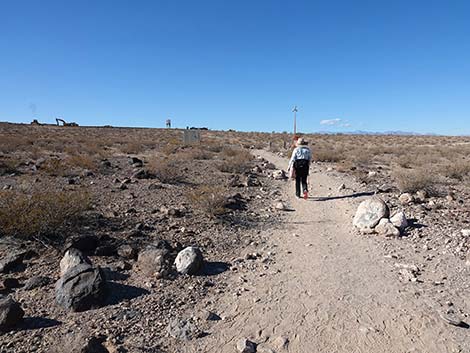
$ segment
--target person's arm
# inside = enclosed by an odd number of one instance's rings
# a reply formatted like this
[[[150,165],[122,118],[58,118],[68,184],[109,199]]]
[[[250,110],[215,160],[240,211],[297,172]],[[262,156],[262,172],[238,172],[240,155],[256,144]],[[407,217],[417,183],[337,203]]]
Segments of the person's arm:
[[[297,148],[296,147],[293,151],[289,162],[288,169],[289,171],[292,168],[293,164],[296,159],[296,152]]]

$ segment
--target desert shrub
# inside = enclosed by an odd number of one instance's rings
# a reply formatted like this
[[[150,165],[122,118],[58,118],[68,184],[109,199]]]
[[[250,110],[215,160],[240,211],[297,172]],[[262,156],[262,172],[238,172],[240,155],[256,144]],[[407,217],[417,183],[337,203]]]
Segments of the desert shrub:
[[[397,183],[398,188],[403,192],[408,192],[412,193],[416,192],[420,190],[426,190],[430,194],[435,194],[437,185],[439,181],[437,177],[434,173],[427,169],[420,168],[418,169],[399,169],[393,172],[393,176]]]
[[[41,165],[40,169],[52,176],[62,176],[64,177],[76,175],[79,170],[86,169],[94,171],[98,168],[98,161],[87,155],[79,154],[81,155],[74,155],[68,156],[64,158],[51,158],[47,160]]]
[[[76,221],[80,215],[91,207],[91,199],[90,194],[82,191],[35,191],[30,195],[25,194],[17,191],[5,190],[0,192],[0,233],[5,236],[14,236],[28,239],[31,238],[37,239],[58,234],[66,228],[66,226]]]
[[[224,159],[219,165],[219,170],[223,172],[236,173],[244,173],[249,167],[251,161],[253,157],[249,152],[245,150],[239,149],[223,148],[222,155]]]
[[[0,176],[2,175],[15,173],[19,164],[19,161],[12,159],[1,158],[0,161]]]
[[[207,160],[212,159],[213,155],[214,154],[210,152],[201,148],[202,147],[194,147],[190,148],[182,149],[181,150],[177,152],[174,158],[174,159],[179,160],[191,161],[196,160]]]
[[[25,151],[31,148],[33,141],[29,138],[20,134],[16,135],[0,135],[0,152],[4,153],[8,153],[20,151]]]
[[[336,150],[332,148],[327,149],[322,148],[313,151],[313,155],[312,157],[314,161],[323,162],[338,162],[345,159],[344,158],[343,153],[340,151]]]
[[[397,163],[398,165],[403,168],[409,168],[413,167],[416,163],[416,156],[413,156],[409,154],[406,154],[399,157],[398,156]]]
[[[171,184],[175,184],[183,182],[185,179],[183,168],[181,165],[181,161],[177,159],[171,160],[164,158],[152,158],[147,164],[146,170],[152,175],[164,183]]]
[[[169,139],[166,143],[161,146],[160,151],[162,153],[168,156],[173,154],[174,153],[180,148],[182,147],[182,143],[179,139],[173,138],[171,139]]]
[[[127,154],[137,154],[141,153],[144,149],[144,147],[142,143],[135,141],[131,141],[121,145],[120,148],[121,152]]]
[[[447,164],[443,166],[443,174],[447,176],[448,177],[461,181],[467,176],[470,174],[470,162],[463,160],[459,160],[461,161],[456,161],[453,163]]]
[[[96,170],[97,168],[97,161],[95,160],[91,157],[87,155],[80,154],[76,154],[74,155],[68,156],[65,161],[65,164],[69,166],[71,168],[76,168],[92,170]]]
[[[225,199],[226,189],[220,186],[215,186],[201,185],[189,192],[188,196],[188,200],[193,206],[197,210],[207,215],[214,217],[223,214],[225,211]]]

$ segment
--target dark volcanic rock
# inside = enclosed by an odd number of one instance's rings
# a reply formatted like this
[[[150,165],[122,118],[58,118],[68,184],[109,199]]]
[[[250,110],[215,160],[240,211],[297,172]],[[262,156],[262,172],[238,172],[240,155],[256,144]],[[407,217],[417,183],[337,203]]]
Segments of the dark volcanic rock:
[[[0,273],[4,273],[9,272],[13,270],[18,266],[21,265],[24,257],[24,252],[17,252],[13,253],[7,254],[0,259]]]
[[[5,278],[3,281],[3,286],[8,289],[17,288],[21,286],[18,279],[16,278]]]
[[[103,245],[96,248],[95,253],[96,256],[114,256],[117,252],[116,246],[112,245]]]
[[[35,276],[26,281],[24,285],[23,289],[28,290],[30,290],[48,285],[52,283],[52,279],[50,277],[42,276]]]
[[[171,267],[170,261],[169,254],[168,250],[154,247],[155,246],[149,246],[144,250],[140,252],[138,256],[137,265],[141,271],[145,274],[149,276],[158,276],[162,277],[166,275],[169,271]]]
[[[0,330],[4,330],[13,327],[19,323],[22,319],[24,315],[24,312],[21,307],[20,304],[15,301],[10,297],[2,297],[0,300]]]
[[[84,236],[77,237],[70,240],[66,243],[66,248],[74,248],[79,250],[85,253],[91,253],[97,248],[99,244],[99,240],[97,236],[93,235],[82,235]]]
[[[101,306],[105,298],[107,288],[105,279],[101,269],[92,267],[88,264],[81,264],[71,268],[57,281],[55,290],[56,294],[56,300],[58,304],[67,309],[74,311],[82,311]]]

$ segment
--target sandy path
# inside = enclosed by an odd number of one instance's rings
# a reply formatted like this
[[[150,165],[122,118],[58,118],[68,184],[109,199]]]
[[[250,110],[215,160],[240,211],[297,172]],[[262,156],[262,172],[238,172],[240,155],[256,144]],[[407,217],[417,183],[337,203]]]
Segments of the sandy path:
[[[439,318],[436,310],[410,290],[402,290],[405,285],[399,282],[389,263],[384,264],[384,253],[372,236],[359,236],[354,233],[351,222],[355,210],[361,198],[345,198],[320,201],[316,197],[307,201],[293,198],[293,186],[290,182],[285,184],[283,197],[295,211],[289,213],[285,229],[276,231],[269,235],[269,244],[275,253],[275,262],[264,271],[253,271],[240,274],[246,281],[234,280],[233,288],[246,288],[239,297],[228,292],[217,304],[218,312],[224,319],[214,324],[207,337],[195,340],[181,350],[187,352],[236,352],[235,345],[240,338],[246,337],[259,344],[258,352],[386,352],[440,352],[459,352],[458,337],[460,331],[453,330]],[[311,174],[312,184],[311,196],[326,196],[331,192],[335,193],[341,181],[322,172]],[[259,152],[280,168],[285,168],[287,161],[267,152]],[[281,336],[288,340],[288,347],[280,348]]]

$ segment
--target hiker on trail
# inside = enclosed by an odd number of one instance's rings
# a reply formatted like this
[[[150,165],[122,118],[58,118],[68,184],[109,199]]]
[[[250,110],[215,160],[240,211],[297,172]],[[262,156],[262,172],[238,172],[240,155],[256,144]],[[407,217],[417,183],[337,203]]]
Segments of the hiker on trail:
[[[311,162],[311,151],[307,145],[308,143],[303,138],[299,138],[296,143],[297,147],[293,150],[291,158],[289,164],[288,170],[292,178],[295,178],[296,184],[296,197],[301,198],[301,185],[302,183],[302,188],[304,200],[308,198],[308,190],[307,179]]]

